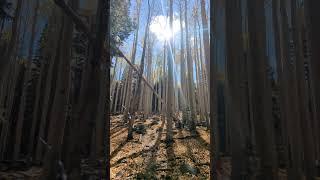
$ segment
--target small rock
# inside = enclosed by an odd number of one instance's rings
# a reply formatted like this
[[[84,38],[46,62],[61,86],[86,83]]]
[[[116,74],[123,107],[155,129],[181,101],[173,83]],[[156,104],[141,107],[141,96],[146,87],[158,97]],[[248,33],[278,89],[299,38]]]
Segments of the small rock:
[[[150,123],[151,126],[159,124],[159,122],[155,120],[153,121],[152,121],[151,125]]]
[[[199,169],[188,164],[184,163],[180,166],[180,171],[183,173],[187,173],[194,174],[194,175],[198,174],[199,170]]]
[[[134,126],[133,129],[136,133],[141,134],[145,134],[146,133],[146,129],[144,124],[138,124]]]
[[[123,169],[122,171],[119,171],[116,175],[116,177],[122,177],[124,173]]]

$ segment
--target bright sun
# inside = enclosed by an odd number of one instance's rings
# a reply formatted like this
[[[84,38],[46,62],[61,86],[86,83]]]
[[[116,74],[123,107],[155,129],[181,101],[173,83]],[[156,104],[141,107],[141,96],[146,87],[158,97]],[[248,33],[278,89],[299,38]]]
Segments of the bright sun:
[[[151,22],[150,27],[151,32],[155,34],[157,38],[161,41],[166,41],[171,39],[173,35],[180,31],[180,21],[176,19],[173,20],[173,26],[172,30],[171,30],[169,22],[169,18],[161,15],[161,16],[155,16]]]

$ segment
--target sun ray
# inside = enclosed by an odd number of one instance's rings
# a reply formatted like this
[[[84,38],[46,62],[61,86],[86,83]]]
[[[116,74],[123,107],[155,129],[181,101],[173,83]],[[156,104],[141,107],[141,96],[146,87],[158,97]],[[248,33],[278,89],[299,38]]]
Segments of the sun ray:
[[[180,31],[180,21],[177,19],[173,20],[173,27],[171,30],[169,23],[169,18],[165,16],[161,15],[154,17],[150,25],[150,31],[155,34],[159,41],[167,41],[171,39],[174,35]]]

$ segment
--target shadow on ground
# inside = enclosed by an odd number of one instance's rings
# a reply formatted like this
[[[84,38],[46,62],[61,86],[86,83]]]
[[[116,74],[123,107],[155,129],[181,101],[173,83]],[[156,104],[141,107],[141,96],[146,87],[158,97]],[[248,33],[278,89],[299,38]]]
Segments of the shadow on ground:
[[[121,127],[118,132],[115,132],[116,135],[111,136],[111,178],[114,179],[209,179],[209,164],[210,160],[209,155],[209,142],[210,132],[203,127],[197,127],[197,132],[192,136],[187,130],[181,129],[173,129],[174,135],[174,140],[172,144],[168,145],[165,140],[166,134],[166,124],[159,116],[153,116],[143,121],[141,120],[136,120],[135,124],[141,123],[145,126],[146,130],[145,134],[134,133],[134,140],[126,141],[127,131],[122,129],[126,127],[121,126],[121,116],[117,116],[112,118],[112,128]]]

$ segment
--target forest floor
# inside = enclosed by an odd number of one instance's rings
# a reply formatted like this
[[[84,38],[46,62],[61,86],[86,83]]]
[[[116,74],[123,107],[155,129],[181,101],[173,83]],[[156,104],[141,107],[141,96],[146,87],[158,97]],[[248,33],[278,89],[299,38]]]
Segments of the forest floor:
[[[36,165],[31,162],[29,162],[25,160],[18,160],[16,161],[0,162],[0,180],[18,180],[16,179],[23,180],[39,180],[43,179],[41,177],[43,173],[43,166],[39,164]],[[82,159],[81,166],[81,175],[83,179],[98,180],[100,180],[101,175],[105,180],[105,171],[101,171],[100,165],[98,161],[88,160],[90,159]],[[67,177],[67,179],[71,177],[65,176]],[[100,160],[99,161],[102,161],[102,159]],[[67,172],[62,172],[65,173]]]
[[[144,134],[141,134],[134,132],[134,139],[127,142],[127,124],[124,124],[121,115],[111,117],[111,130],[110,134],[111,142],[111,159],[110,163],[111,171],[111,179],[209,179],[210,173],[210,158],[209,153],[210,131],[199,125],[195,135],[191,135],[189,131],[185,129],[179,129],[174,126],[173,131],[174,136],[173,137],[174,141],[171,146],[167,146],[165,139],[166,137],[166,124],[160,117],[155,115],[144,120],[140,119],[135,119],[135,125],[139,124],[143,124],[146,130]]]

